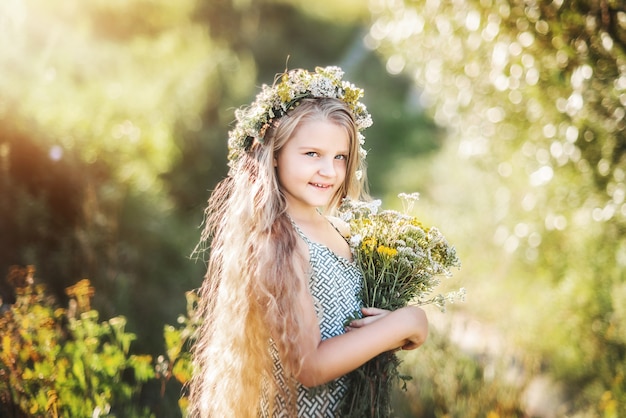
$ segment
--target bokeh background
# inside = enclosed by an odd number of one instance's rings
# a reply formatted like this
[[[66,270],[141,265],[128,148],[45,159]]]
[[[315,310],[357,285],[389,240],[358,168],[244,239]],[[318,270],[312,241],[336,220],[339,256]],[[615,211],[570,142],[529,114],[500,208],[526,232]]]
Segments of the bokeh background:
[[[398,192],[419,192],[422,198],[413,211],[428,224],[438,226],[457,248],[463,268],[442,282],[442,290],[466,287],[467,299],[442,313],[427,307],[432,335],[422,348],[403,356],[403,370],[414,378],[397,395],[397,417],[626,417],[626,131],[626,10],[623,0],[343,0],[1,0],[0,5],[0,278],[8,275],[10,266],[36,266],[35,278],[59,307],[68,305],[66,288],[87,277],[93,287],[92,307],[103,319],[125,316],[127,331],[137,336],[129,350],[157,357],[166,350],[163,329],[187,311],[185,293],[200,286],[205,264],[190,257],[199,238],[204,206],[211,189],[226,173],[226,138],[236,108],[251,101],[262,85],[287,68],[340,65],[347,79],[366,89],[364,101],[375,121],[366,133],[371,193],[389,207],[398,205]],[[181,384],[173,379],[157,384],[146,383],[132,400],[145,409],[135,416],[180,417]],[[14,402],[20,391],[8,379],[10,368],[4,356],[0,371],[0,416],[66,416],[60,411],[22,413]],[[3,312],[16,303],[15,282],[0,280]],[[6,349],[10,343],[6,330],[0,329]],[[104,411],[99,416],[132,416]]]

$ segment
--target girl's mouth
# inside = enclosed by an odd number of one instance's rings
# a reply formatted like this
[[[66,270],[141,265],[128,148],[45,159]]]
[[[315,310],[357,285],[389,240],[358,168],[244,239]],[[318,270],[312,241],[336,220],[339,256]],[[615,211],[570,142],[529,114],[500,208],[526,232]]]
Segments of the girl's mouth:
[[[327,185],[318,183],[310,183],[311,185],[315,187],[324,189],[333,187],[331,185]]]

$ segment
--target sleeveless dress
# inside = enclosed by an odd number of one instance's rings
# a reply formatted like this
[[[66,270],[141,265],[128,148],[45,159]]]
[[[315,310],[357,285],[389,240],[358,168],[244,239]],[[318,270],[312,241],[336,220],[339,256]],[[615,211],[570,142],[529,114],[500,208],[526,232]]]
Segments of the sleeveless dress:
[[[361,305],[359,294],[362,282],[362,275],[356,264],[336,254],[324,245],[311,241],[292,220],[294,228],[309,247],[310,267],[309,289],[313,299],[321,333],[321,339],[324,340],[344,333],[345,321],[351,316],[360,311]],[[296,382],[297,392],[297,406],[299,418],[330,418],[339,417],[339,407],[347,390],[347,379],[345,375],[333,381],[313,388],[308,388]],[[273,417],[288,417],[283,400],[277,399],[277,410]],[[280,364],[275,361],[276,367],[280,369]],[[279,384],[284,384],[283,379],[279,379]]]

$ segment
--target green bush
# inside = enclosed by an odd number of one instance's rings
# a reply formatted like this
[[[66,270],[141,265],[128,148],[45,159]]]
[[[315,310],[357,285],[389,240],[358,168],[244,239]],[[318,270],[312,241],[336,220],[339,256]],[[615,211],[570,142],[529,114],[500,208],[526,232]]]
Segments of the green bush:
[[[186,292],[187,310],[187,315],[180,315],[178,318],[179,328],[169,325],[165,325],[164,330],[164,335],[166,350],[166,356],[162,355],[157,358],[157,376],[161,381],[161,394],[165,394],[165,386],[172,377],[180,384],[184,386],[192,377],[192,366],[190,350],[190,345],[193,340],[195,332],[198,327],[198,316],[195,314],[197,305],[198,297],[196,292],[191,291]],[[178,404],[183,416],[186,416],[186,411],[188,404],[188,399],[184,391],[178,400]]]
[[[130,354],[130,346],[136,335],[125,331],[126,319],[120,316],[104,321],[99,321],[99,314],[89,306],[94,290],[86,278],[66,290],[70,300],[68,309],[55,308],[53,300],[46,296],[44,286],[35,284],[33,267],[21,268],[13,267],[8,278],[16,292],[16,302],[5,306],[0,321],[2,332],[0,351],[0,417],[153,417],[153,413],[139,401],[142,388],[149,380],[160,379],[163,393],[166,383],[173,377],[184,384],[190,375],[190,363],[185,343],[192,334],[190,320],[183,317],[184,328],[179,329],[167,325],[165,333],[167,356],[160,356],[154,366],[152,356]],[[187,297],[192,310],[194,300],[191,292]]]

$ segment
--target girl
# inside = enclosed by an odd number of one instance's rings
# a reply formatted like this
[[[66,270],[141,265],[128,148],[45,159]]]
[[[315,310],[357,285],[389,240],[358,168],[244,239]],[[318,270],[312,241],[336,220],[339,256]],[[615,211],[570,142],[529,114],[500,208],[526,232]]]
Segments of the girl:
[[[371,125],[371,119],[360,99],[363,91],[342,80],[343,72],[335,66],[314,71],[294,70],[287,72],[270,87],[265,85],[251,107],[236,112],[237,125],[229,134],[230,172],[209,198],[203,241],[211,245],[208,269],[202,288],[199,311],[203,321],[193,351],[195,371],[190,387],[190,415],[194,417],[335,417],[347,386],[345,375],[380,353],[401,348],[414,349],[423,344],[428,332],[427,318],[421,308],[409,307],[392,312],[373,308],[361,308],[358,296],[362,276],[352,257],[347,240],[338,232],[343,228],[330,216],[344,197],[365,199],[363,170],[364,164],[363,138],[359,131]],[[363,317],[346,324],[346,320],[360,310]]]

